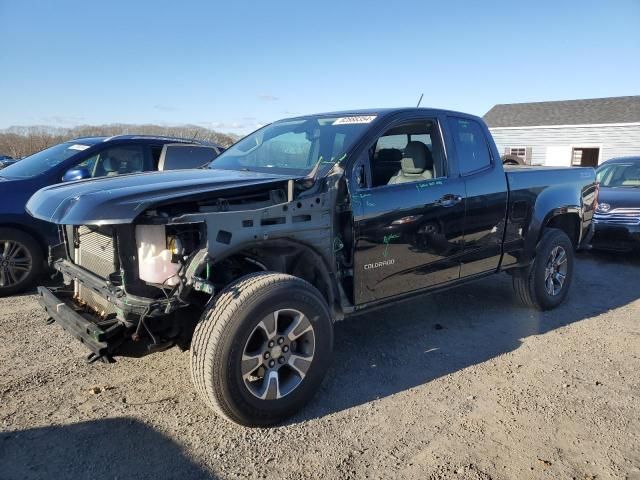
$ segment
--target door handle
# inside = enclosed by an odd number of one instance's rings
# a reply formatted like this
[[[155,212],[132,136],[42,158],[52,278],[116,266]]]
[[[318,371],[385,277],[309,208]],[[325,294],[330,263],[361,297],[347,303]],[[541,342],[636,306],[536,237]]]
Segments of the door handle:
[[[460,203],[464,199],[459,195],[447,194],[434,202],[436,206],[449,207],[455,206]]]

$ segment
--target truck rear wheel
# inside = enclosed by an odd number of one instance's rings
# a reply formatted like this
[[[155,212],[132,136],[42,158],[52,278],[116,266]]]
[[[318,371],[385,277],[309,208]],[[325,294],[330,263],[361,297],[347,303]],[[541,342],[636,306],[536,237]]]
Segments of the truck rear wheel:
[[[317,289],[302,279],[284,274],[269,272],[261,272],[244,277],[224,289],[204,313],[194,333],[191,346],[191,365],[192,379],[199,395],[215,412],[232,421],[247,426],[266,426],[278,423],[299,410],[316,392],[327,370],[333,349],[333,327],[327,304]]]
[[[572,242],[562,230],[548,228],[544,232],[538,245],[535,259],[532,265],[517,272],[513,276],[513,286],[521,301],[528,306],[542,310],[553,309],[562,303],[568,294],[573,274],[574,262],[574,250]]]

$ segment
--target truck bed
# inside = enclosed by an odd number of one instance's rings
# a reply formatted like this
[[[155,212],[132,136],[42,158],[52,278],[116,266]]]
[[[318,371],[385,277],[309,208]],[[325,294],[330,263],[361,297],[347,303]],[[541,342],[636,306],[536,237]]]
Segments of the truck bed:
[[[557,210],[573,214],[575,231],[573,240],[578,248],[586,243],[585,241],[590,234],[591,220],[596,207],[597,191],[595,172],[594,168],[582,167],[509,166],[505,166],[505,173],[509,189],[507,220],[503,249],[504,255],[502,267],[515,266],[522,263],[522,259],[532,257],[535,246],[541,232],[541,226],[545,224],[548,216]]]

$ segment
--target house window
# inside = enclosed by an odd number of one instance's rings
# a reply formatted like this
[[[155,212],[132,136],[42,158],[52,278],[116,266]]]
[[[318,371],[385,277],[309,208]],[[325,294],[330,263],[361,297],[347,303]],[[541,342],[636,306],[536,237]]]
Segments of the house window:
[[[599,148],[572,148],[571,165],[573,166],[594,167],[598,167],[599,152]]]
[[[526,147],[513,147],[509,148],[508,154],[517,156],[523,160],[523,161],[526,160]]]

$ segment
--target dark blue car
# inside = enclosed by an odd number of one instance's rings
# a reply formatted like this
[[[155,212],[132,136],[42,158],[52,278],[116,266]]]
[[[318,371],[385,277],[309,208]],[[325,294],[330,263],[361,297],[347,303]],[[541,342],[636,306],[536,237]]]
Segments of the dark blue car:
[[[600,165],[596,171],[599,184],[598,206],[593,218],[595,229],[592,245],[595,249],[625,252],[640,251],[640,156],[613,158]]]
[[[36,191],[44,187],[62,182],[159,170],[169,170],[204,166],[219,155],[223,148],[212,144],[177,138],[124,135],[112,137],[92,137],[75,139],[43,150],[6,167],[0,171],[0,297],[19,292],[31,286],[44,269],[48,245],[59,243],[57,229],[50,223],[37,220],[26,213],[25,204]]]

